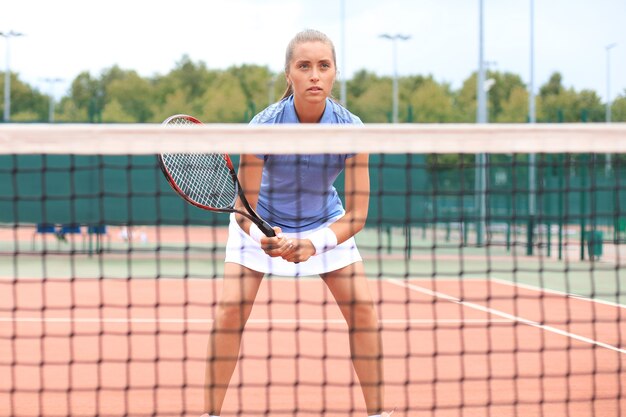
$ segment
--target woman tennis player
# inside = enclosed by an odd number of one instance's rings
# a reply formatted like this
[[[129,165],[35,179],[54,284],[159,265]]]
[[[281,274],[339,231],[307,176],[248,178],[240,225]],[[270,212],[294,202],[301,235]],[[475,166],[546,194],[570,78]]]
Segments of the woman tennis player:
[[[265,274],[285,276],[320,275],[337,302],[349,328],[349,344],[354,368],[362,388],[368,415],[378,417],[390,416],[383,409],[382,345],[376,312],[354,236],[364,226],[368,211],[369,195],[368,155],[327,154],[323,155],[242,155],[238,175],[248,200],[262,218],[274,227],[277,237],[267,237],[249,219],[237,214],[231,215],[226,253],[223,288],[209,342],[206,374],[205,417],[219,416],[230,380],[238,359],[243,328],[249,316],[259,287]],[[327,36],[315,30],[306,30],[297,34],[287,46],[285,72],[288,88],[281,100],[265,109],[251,121],[256,124],[307,123],[361,124],[361,120],[329,98],[337,73],[334,45]],[[341,170],[345,170],[345,210],[333,185]]]

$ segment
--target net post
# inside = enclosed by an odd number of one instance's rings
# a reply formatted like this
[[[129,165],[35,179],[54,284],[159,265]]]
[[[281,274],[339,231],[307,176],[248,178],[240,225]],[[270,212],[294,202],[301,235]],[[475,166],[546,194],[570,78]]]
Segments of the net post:
[[[547,229],[547,257],[551,257],[551,237],[552,239],[551,227],[552,225],[550,220],[548,220],[546,225]]]
[[[511,226],[510,222],[507,222],[506,233],[506,248],[507,252],[510,252],[511,248]]]
[[[585,250],[586,238],[585,234],[586,224],[586,205],[587,207],[586,196],[587,179],[586,177],[588,173],[586,167],[586,163],[588,159],[586,154],[581,154],[580,157],[581,164],[581,168],[580,191],[579,190],[580,198],[580,257],[579,255],[581,261],[585,259]]]
[[[558,182],[558,211],[557,215],[558,227],[558,259],[561,260],[563,259],[563,239],[564,217],[564,177],[563,170],[564,154],[559,153],[557,158]]]
[[[476,226],[476,243],[479,247],[483,245],[484,237],[486,230],[486,210],[487,202],[486,204],[487,192],[486,188],[487,168],[487,154],[481,153],[476,156],[477,162],[475,184],[475,206],[474,210],[476,219],[475,218]]]
[[[410,223],[403,224],[402,231],[404,239],[404,251],[405,260],[406,260],[410,259]]]
[[[533,255],[534,240],[535,216],[530,214],[529,215],[527,221],[527,240],[526,255],[530,256]]]

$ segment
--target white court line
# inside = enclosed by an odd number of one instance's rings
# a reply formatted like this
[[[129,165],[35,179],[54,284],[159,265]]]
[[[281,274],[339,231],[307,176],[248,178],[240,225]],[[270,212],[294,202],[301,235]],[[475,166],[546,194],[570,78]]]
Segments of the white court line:
[[[543,288],[523,283],[513,282],[507,280],[496,278],[489,278],[489,280],[500,284],[506,285],[513,286],[534,291],[547,293],[589,302],[605,305],[618,308],[625,308],[626,310],[626,305],[618,303],[600,299],[596,299],[583,296],[575,294],[563,292],[561,291]]]
[[[521,323],[576,340],[608,349],[619,353],[626,354],[626,350],[615,346],[582,336],[534,321],[510,314],[474,303],[465,301],[453,296],[432,290],[392,278],[386,281],[397,286],[403,287],[434,297],[439,298],[470,308],[481,311],[507,319]]]
[[[194,324],[198,323],[203,324],[209,324],[214,321],[208,318],[204,319],[162,318],[82,318],[60,317],[0,317],[0,322],[17,323],[99,323],[126,324],[130,323],[137,324]],[[476,324],[510,324],[512,321],[508,319],[438,319],[434,320],[430,319],[384,319],[379,321],[382,324],[396,324],[443,325]],[[341,319],[251,319],[246,324],[345,324],[345,320]]]

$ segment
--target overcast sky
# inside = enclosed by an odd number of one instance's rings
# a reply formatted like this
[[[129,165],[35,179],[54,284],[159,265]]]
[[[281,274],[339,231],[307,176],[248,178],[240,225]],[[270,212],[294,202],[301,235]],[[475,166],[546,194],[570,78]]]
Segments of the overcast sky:
[[[430,75],[457,88],[478,67],[479,0],[345,0],[346,17],[345,51],[341,35],[341,0],[28,0],[0,0],[0,32],[12,30],[24,33],[23,37],[11,39],[10,69],[46,94],[50,89],[45,78],[61,78],[66,81],[55,86],[55,96],[64,94],[70,81],[82,71],[90,71],[94,76],[115,64],[123,68],[136,70],[143,76],[168,73],[185,53],[195,61],[203,61],[211,68],[221,69],[244,63],[265,65],[277,72],[283,67],[285,45],[295,33],[304,28],[315,28],[327,33],[335,42],[341,72],[350,78],[356,70],[365,69],[384,75],[393,74],[391,42],[378,37],[383,33],[411,35],[411,39],[398,45],[398,68],[401,75],[415,74]],[[626,91],[626,0],[535,0],[535,84],[537,88],[555,71],[562,72],[564,84],[577,90],[593,89],[605,100],[607,85],[606,45],[616,42],[617,46],[611,50],[611,98]],[[484,0],[484,44],[485,58],[495,70],[515,72],[528,84],[530,77],[530,0]],[[0,39],[0,68],[6,69],[6,41]]]

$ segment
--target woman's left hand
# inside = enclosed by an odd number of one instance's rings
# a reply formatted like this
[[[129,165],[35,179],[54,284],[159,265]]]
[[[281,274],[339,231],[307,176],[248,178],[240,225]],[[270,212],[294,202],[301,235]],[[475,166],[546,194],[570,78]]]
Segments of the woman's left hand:
[[[315,254],[315,249],[310,240],[306,239],[286,238],[279,227],[273,227],[276,233],[276,237],[263,237],[261,240],[261,246],[265,253],[272,257],[281,257],[289,262],[303,262],[307,260]]]
[[[286,242],[285,248],[281,255],[282,258],[289,262],[306,262],[309,258],[315,254],[315,249],[313,245],[310,240],[306,239],[301,239],[289,238]]]

